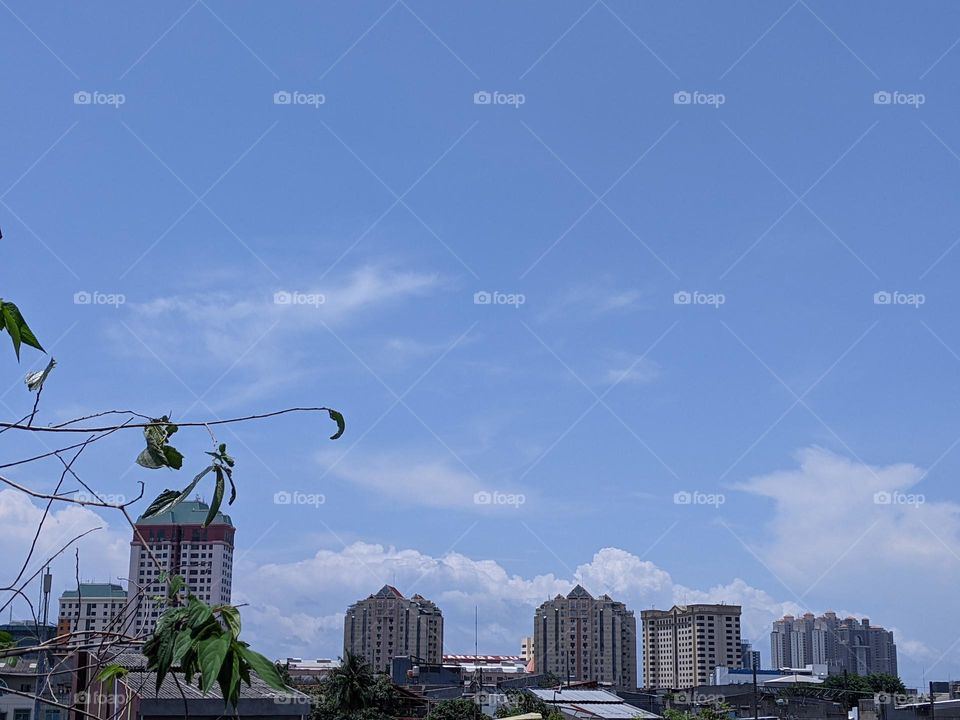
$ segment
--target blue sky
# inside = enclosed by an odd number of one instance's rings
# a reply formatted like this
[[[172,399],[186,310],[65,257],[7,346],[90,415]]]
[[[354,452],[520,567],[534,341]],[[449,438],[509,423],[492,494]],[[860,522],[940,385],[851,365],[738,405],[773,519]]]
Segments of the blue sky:
[[[272,655],[336,656],[344,607],[388,582],[433,597],[446,612],[448,652],[471,650],[474,605],[480,606],[482,651],[515,652],[538,603],[575,582],[624,599],[635,609],[706,598],[744,604],[745,628],[768,658],[768,622],[788,611],[854,613],[896,630],[907,684],[958,675],[960,631],[948,605],[960,586],[960,520],[956,496],[960,329],[955,321],[960,238],[957,7],[949,3],[699,2],[282,3],[191,1],[137,7],[5,1],[0,8],[0,48],[5,64],[0,226],[4,233],[1,296],[15,300],[59,364],[44,394],[42,422],[118,407],[187,419],[217,418],[296,405],[328,404],[345,412],[349,431],[335,444],[321,418],[285,418],[221,432],[237,461],[238,597],[248,603],[248,632]],[[150,495],[185,482],[208,442],[201,432],[179,441],[189,458],[183,478],[131,466],[140,441],[132,435],[88,456],[86,478],[102,492],[128,494],[143,479]],[[56,519],[64,529],[99,523],[81,566],[83,576],[103,580],[124,573],[127,533],[117,519],[67,507]],[[20,366],[5,352],[4,413],[19,418],[32,403],[18,379],[45,359],[29,350]],[[12,547],[26,540],[10,528],[35,510],[0,492]],[[322,494],[320,506],[274,503],[278,491]],[[52,487],[53,466],[11,475],[42,489]],[[43,446],[31,438],[3,436],[7,454],[20,456]],[[477,492],[523,497],[522,504],[476,503]],[[475,304],[481,291],[521,297],[512,304]],[[72,580],[70,563],[56,579],[62,589]]]

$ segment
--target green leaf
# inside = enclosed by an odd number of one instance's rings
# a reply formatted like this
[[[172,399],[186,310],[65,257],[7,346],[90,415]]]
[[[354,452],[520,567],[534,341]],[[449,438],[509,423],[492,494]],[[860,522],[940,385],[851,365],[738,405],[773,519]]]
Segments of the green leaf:
[[[189,630],[182,630],[177,634],[174,644],[174,649],[172,662],[175,666],[182,660],[191,646],[193,639]]]
[[[220,616],[224,621],[227,627],[235,640],[239,636],[241,629],[241,621],[240,614],[236,607],[228,605],[221,605],[216,608],[219,612]]]
[[[180,575],[175,575],[170,581],[168,586],[167,595],[167,600],[173,600],[181,589],[182,589],[185,583],[184,577]]]
[[[335,440],[341,437],[345,430],[345,421],[343,415],[338,411],[328,408],[329,417],[336,422],[338,430],[330,437],[331,440]]]
[[[224,475],[222,467],[218,465],[213,466],[216,476],[216,483],[208,514],[201,526],[206,527],[214,520],[221,505],[225,489]]]
[[[184,456],[175,448],[169,445],[165,445],[162,450],[165,460],[165,464],[171,468],[179,470],[182,466]]]
[[[56,364],[55,358],[51,358],[44,370],[28,374],[25,378],[25,383],[29,392],[40,391],[46,379]]]
[[[144,435],[147,447],[141,452],[136,461],[140,465],[149,469],[157,469],[161,467],[170,467],[178,470],[182,465],[183,457],[181,453],[168,444],[169,438],[178,431],[178,426],[169,422],[169,416],[153,419],[144,429]]]
[[[231,646],[218,675],[218,681],[222,695],[227,703],[235,708],[239,699],[240,665],[240,657],[237,651],[237,644],[231,641]]]
[[[275,665],[270,660],[241,643],[238,643],[239,651],[243,659],[248,663],[255,673],[271,687],[276,690],[284,690],[286,687]]]
[[[198,651],[201,676],[201,690],[205,693],[210,689],[220,673],[220,669],[230,647],[232,637],[225,632],[218,636],[201,642]]]
[[[3,320],[3,326],[11,337],[17,358],[19,361],[21,342],[39,350],[45,352],[37,339],[22,316],[19,309],[14,303],[0,300],[0,316]]]
[[[167,489],[162,492],[151,504],[142,516],[145,519],[167,511],[177,504],[177,500],[180,495],[180,491]]]
[[[129,671],[128,669],[116,664],[112,664],[103,668],[97,676],[98,680],[105,684],[108,688],[112,689],[115,679],[127,675]]]
[[[147,518],[171,510],[190,495],[204,476],[214,469],[213,465],[207,467],[197,475],[193,479],[190,484],[180,491],[172,490],[166,490],[155,499],[142,517]]]

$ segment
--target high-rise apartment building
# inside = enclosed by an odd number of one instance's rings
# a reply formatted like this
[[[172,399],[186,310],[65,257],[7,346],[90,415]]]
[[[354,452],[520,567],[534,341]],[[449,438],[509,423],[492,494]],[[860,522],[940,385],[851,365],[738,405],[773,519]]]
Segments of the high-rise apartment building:
[[[76,635],[65,642],[81,642],[91,639],[91,632],[121,632],[125,629],[122,618],[127,600],[127,592],[120,585],[105,583],[80,583],[77,590],[68,590],[63,592],[59,599],[59,610],[57,636]]]
[[[741,607],[734,605],[695,604],[674,607],[669,610],[645,610],[641,612],[644,646],[644,679],[646,688],[685,689],[707,684],[715,667],[739,668],[742,664],[740,619]]]
[[[740,642],[741,654],[741,668],[746,669],[761,668],[761,656],[760,651],[752,650],[752,643],[748,642]]]
[[[851,617],[840,619],[832,612],[827,612],[818,617],[808,613],[799,618],[789,615],[774,622],[771,634],[771,648],[773,667],[802,667],[808,664],[825,664],[832,675],[846,672],[864,675],[875,672],[881,672],[897,675],[897,652],[892,632],[878,626],[871,626],[869,619],[858,620]]]
[[[210,507],[199,499],[180,503],[170,511],[145,519],[141,517],[137,520],[131,545],[128,592],[132,621],[127,628],[137,636],[152,634],[162,609],[153,600],[153,596],[166,596],[168,584],[161,576],[182,575],[189,592],[210,605],[230,602],[231,594],[235,530],[229,516],[218,512],[209,526],[202,527]]]
[[[351,654],[363,657],[375,672],[390,672],[391,659],[396,656],[410,656],[427,663],[440,664],[442,658],[443,636],[443,620],[441,612],[434,603],[417,594],[407,599],[394,587],[386,585],[375,594],[350,606],[347,610],[344,622],[344,649]]]
[[[566,597],[559,595],[541,605],[535,612],[533,641],[536,671],[540,673],[550,673],[566,682],[592,680],[626,690],[636,690],[637,684],[636,624],[633,611],[606,595],[595,598],[578,584]]]

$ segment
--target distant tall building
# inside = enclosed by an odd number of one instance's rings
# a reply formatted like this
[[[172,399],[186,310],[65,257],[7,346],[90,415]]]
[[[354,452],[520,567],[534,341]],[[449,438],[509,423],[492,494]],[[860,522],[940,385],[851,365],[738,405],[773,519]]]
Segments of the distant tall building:
[[[802,667],[808,664],[825,664],[831,674],[846,672],[864,675],[874,672],[880,672],[897,675],[897,651],[892,632],[878,626],[871,626],[869,619],[858,620],[851,617],[840,619],[832,612],[827,612],[818,617],[808,613],[799,618],[789,615],[774,622],[771,634],[771,654],[774,668],[787,667]]]
[[[521,655],[527,663],[532,661],[535,662],[534,639],[532,636],[528,636],[521,639]]]
[[[128,591],[128,602],[131,609],[132,623],[127,625],[134,635],[151,635],[162,610],[153,602],[152,596],[166,596],[167,582],[161,582],[161,572],[166,572],[167,576],[182,575],[190,592],[209,604],[230,603],[231,594],[235,530],[229,516],[219,512],[208,527],[201,526],[209,511],[209,505],[199,500],[182,502],[170,511],[146,519],[142,517],[137,520],[131,546]]]
[[[752,649],[752,643],[748,642],[740,642],[741,656],[741,668],[746,669],[761,668],[761,655],[759,651]]]
[[[594,599],[581,585],[577,585],[566,597],[559,595],[541,605],[535,612],[533,645],[537,673],[550,673],[565,682],[592,680],[626,690],[635,690],[637,685],[636,624],[633,612],[606,594]]]
[[[741,607],[736,605],[695,604],[675,607],[669,610],[645,610],[641,612],[644,644],[644,679],[646,688],[685,689],[707,684],[715,667],[740,668],[742,664],[740,619]]]
[[[391,659],[396,656],[412,656],[426,663],[440,664],[442,657],[443,635],[443,622],[442,613],[436,605],[418,594],[408,599],[392,586],[386,585],[375,594],[350,606],[347,610],[344,622],[344,649],[351,654],[363,657],[375,672],[390,672]]]
[[[91,636],[86,632],[120,632],[124,630],[122,619],[123,611],[127,601],[127,592],[118,584],[80,583],[77,590],[68,590],[63,592],[59,600],[58,636],[80,634],[79,638],[71,638],[70,642],[88,640]]]

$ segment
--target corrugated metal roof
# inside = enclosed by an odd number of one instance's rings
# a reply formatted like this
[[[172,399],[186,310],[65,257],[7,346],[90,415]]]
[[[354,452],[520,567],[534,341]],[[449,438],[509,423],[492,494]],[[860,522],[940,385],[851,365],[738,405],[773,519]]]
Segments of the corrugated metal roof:
[[[563,688],[559,690],[534,688],[529,691],[548,702],[565,703],[624,703],[623,699],[611,692],[604,690],[590,690]]]

